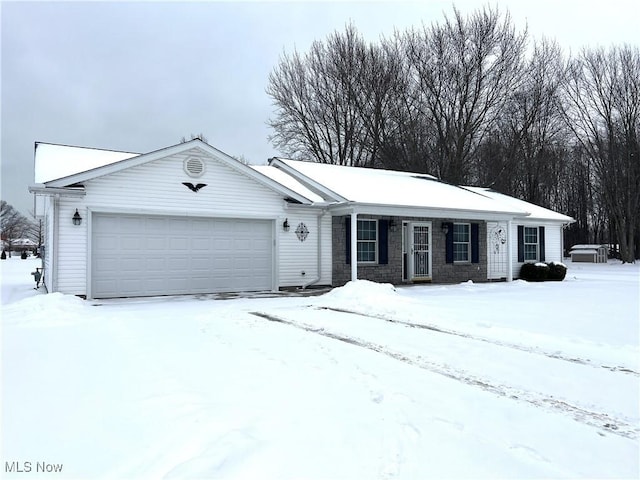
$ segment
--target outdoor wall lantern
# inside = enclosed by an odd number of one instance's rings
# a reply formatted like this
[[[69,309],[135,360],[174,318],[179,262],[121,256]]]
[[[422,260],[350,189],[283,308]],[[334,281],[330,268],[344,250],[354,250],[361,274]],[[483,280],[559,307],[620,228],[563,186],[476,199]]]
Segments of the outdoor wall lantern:
[[[388,224],[389,230],[392,232],[396,232],[397,230],[397,226],[396,222],[392,219],[390,219]]]
[[[77,208],[72,218],[73,225],[78,226],[80,225],[82,221],[82,217],[80,215],[78,211],[78,209]]]
[[[283,231],[288,232],[290,230],[290,226],[287,218],[285,220],[283,224]]]
[[[444,222],[443,222],[441,226],[442,232],[445,236],[446,235],[448,234],[449,228],[448,223]]]

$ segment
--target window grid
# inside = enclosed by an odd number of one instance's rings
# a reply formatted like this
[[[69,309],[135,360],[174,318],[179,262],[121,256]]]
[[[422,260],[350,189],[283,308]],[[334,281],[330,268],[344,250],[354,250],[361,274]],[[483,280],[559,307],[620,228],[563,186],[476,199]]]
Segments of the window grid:
[[[471,245],[470,234],[470,224],[453,223],[453,258],[454,262],[470,262],[470,249]]]
[[[357,261],[363,263],[375,263],[377,259],[377,220],[357,220]]]
[[[524,227],[524,261],[538,261],[538,227]]]

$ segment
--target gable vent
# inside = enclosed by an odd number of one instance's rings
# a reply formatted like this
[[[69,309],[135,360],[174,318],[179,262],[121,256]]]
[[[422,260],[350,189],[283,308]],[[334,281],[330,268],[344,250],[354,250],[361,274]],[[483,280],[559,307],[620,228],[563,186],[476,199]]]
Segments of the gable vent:
[[[205,164],[203,160],[193,157],[189,157],[191,158],[186,159],[184,163],[184,169],[186,173],[190,176],[195,178],[200,177],[204,174],[205,170]]]

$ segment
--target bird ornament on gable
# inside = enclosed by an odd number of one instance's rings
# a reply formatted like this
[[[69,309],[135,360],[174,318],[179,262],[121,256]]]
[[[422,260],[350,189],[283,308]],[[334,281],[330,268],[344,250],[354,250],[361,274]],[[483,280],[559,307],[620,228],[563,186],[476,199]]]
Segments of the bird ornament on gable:
[[[202,188],[206,186],[207,186],[207,184],[201,183],[199,183],[195,185],[193,183],[187,182],[182,182],[183,186],[184,185],[192,191],[195,192],[197,192]]]

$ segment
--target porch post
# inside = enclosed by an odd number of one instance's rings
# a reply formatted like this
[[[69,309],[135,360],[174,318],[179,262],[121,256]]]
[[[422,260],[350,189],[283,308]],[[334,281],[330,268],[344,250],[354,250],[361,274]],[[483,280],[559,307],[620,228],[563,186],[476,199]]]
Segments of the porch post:
[[[354,211],[351,215],[351,246],[350,244],[351,251],[351,280],[353,281],[357,280],[358,276],[357,267],[357,213]]]
[[[507,237],[507,253],[508,257],[507,270],[507,281],[509,282],[513,281],[513,239],[512,230],[513,224],[512,220],[508,220]]]

